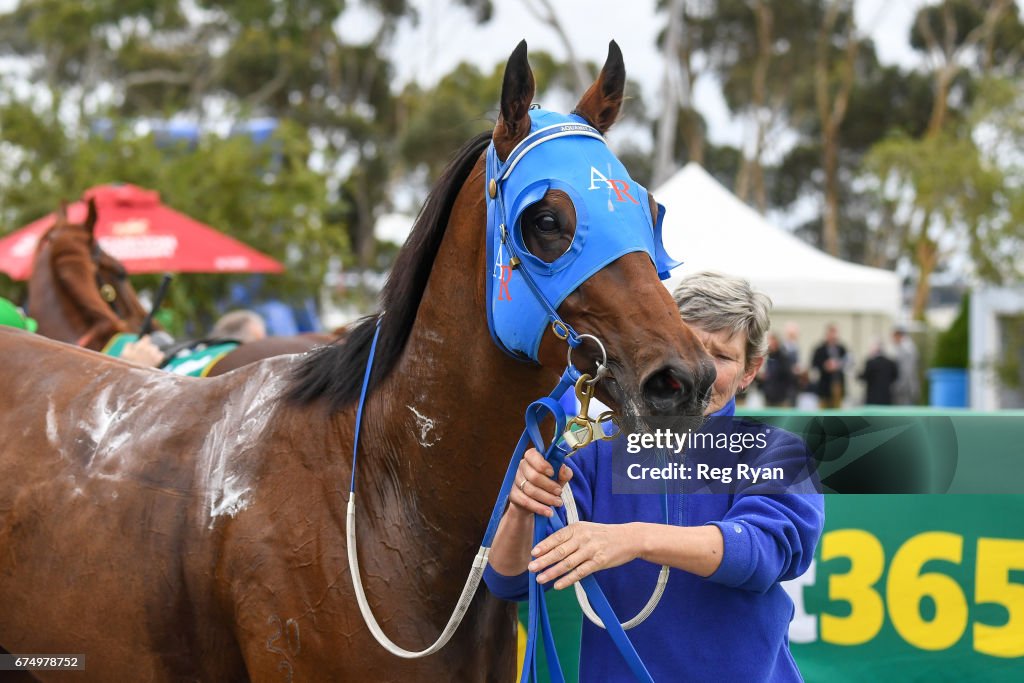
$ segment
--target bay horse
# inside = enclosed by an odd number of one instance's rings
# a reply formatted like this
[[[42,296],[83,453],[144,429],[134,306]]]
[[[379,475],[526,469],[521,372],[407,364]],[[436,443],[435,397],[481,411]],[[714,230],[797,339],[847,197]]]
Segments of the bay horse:
[[[180,377],[134,366],[11,329],[0,331],[0,434],[0,647],[18,653],[85,653],[84,680],[337,681],[511,681],[515,672],[516,608],[479,589],[450,643],[434,655],[419,659],[397,659],[377,644],[360,616],[346,559],[345,518],[356,405],[377,321],[368,318],[342,341],[304,356],[273,357],[212,380]],[[418,648],[434,640],[455,604],[481,537],[529,401],[548,393],[565,365],[565,345],[548,329],[539,345],[539,363],[525,363],[502,352],[490,338],[484,299],[492,269],[485,255],[484,153],[490,142],[502,159],[529,133],[534,82],[523,41],[507,61],[496,128],[464,145],[431,191],[385,288],[377,351],[363,412],[358,492],[363,508],[356,531],[360,567],[369,604],[388,636],[403,647]],[[682,321],[647,252],[616,256],[557,305],[565,322],[604,341],[611,375],[598,393],[626,416],[663,408],[699,409],[714,378],[710,357]],[[571,241],[577,222],[563,192],[544,191],[518,226],[530,252],[539,258]],[[613,42],[601,74],[578,103],[576,113],[604,134],[619,114],[625,77],[621,53]],[[576,350],[579,368],[600,354],[589,344]]]
[[[94,234],[98,216],[94,199],[89,198],[86,218],[82,224],[69,222],[64,205],[58,209],[55,224],[42,237],[37,248],[29,284],[29,315],[37,320],[39,334],[101,352],[116,333],[139,332],[147,313],[140,302],[122,263],[102,249]],[[219,360],[209,372],[208,376],[220,375],[252,362],[273,356],[306,352],[335,340],[333,335],[311,333],[292,336],[273,336],[243,344]]]

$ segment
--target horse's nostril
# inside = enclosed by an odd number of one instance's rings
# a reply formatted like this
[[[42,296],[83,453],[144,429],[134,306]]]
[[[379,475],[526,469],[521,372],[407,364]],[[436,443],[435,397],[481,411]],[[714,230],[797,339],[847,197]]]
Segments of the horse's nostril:
[[[642,390],[644,399],[650,412],[657,415],[678,414],[691,399],[693,395],[694,380],[690,372],[682,368],[676,367],[666,367],[649,376],[643,385]]]

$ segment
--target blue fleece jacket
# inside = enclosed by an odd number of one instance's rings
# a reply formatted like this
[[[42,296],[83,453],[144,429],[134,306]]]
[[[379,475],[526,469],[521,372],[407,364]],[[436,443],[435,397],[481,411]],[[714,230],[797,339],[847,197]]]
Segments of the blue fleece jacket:
[[[707,579],[671,568],[666,590],[657,608],[645,622],[626,633],[656,682],[707,681],[798,681],[802,679],[788,648],[788,626],[795,610],[779,582],[800,576],[810,564],[824,523],[824,501],[820,494],[758,494],[755,486],[742,487],[733,494],[668,494],[669,523],[682,526],[713,524],[720,528],[725,543],[721,566]],[[566,460],[573,471],[571,484],[581,519],[600,523],[665,522],[664,495],[612,494],[612,444],[601,440]],[[644,606],[654,587],[660,567],[640,559],[595,574],[598,582],[621,621],[632,618]],[[607,633],[583,618],[579,674],[581,682],[634,680]],[[526,600],[529,574],[505,577],[488,566],[483,577],[493,594],[507,600]],[[781,430],[773,430],[766,449],[757,456],[759,463],[803,456],[804,446],[797,437]],[[732,416],[735,405],[731,403],[715,415]],[[564,507],[556,510],[564,522]]]

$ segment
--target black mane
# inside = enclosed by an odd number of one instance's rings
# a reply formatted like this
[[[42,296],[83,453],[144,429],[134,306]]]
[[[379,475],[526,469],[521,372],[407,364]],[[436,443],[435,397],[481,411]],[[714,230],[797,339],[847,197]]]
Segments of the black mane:
[[[412,232],[397,257],[382,293],[383,315],[369,390],[371,390],[389,375],[401,355],[410,333],[457,194],[491,138],[491,132],[484,132],[473,138],[458,151],[428,196],[415,222]],[[344,340],[312,352],[295,370],[285,392],[285,399],[301,404],[324,400],[331,411],[335,411],[358,400],[377,319],[375,315],[363,318]]]

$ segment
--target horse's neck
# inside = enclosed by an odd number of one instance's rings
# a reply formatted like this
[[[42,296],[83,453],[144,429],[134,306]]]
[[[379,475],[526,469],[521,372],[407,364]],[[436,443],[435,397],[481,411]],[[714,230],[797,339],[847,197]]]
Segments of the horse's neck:
[[[428,517],[433,511],[449,525],[453,518],[461,518],[468,524],[485,520],[494,501],[502,475],[523,427],[524,410],[530,401],[547,394],[553,384],[550,375],[505,357],[495,348],[484,323],[483,330],[459,324],[447,328],[457,330],[456,334],[437,333],[426,327],[413,333],[401,364],[396,367],[387,385],[369,404],[362,438],[366,450],[386,468],[376,474],[390,478],[406,502]],[[373,447],[367,439],[374,439],[378,443]]]
[[[441,523],[454,535],[457,526],[474,541],[478,541],[523,424],[524,411],[529,402],[548,393],[557,379],[551,371],[512,360],[496,347],[487,328],[483,285],[485,252],[482,242],[485,217],[481,189],[473,183],[477,176],[471,174],[469,198],[464,188],[454,210],[470,224],[450,224],[431,272],[407,346],[397,366],[368,403],[364,435],[368,452],[372,450],[377,476],[387,478],[405,500],[428,524]]]
[[[97,267],[93,260],[87,235],[77,228],[58,228],[48,233],[35,259],[33,273],[30,283],[30,305],[39,324],[39,331],[46,336],[68,342],[78,342],[85,334],[87,341],[85,347],[100,350],[116,331],[124,326],[119,315],[101,295],[97,283]],[[137,327],[145,315],[128,285],[121,293],[128,292],[131,300],[127,304],[132,311],[129,320]]]
[[[52,259],[52,246],[48,241],[40,249],[35,259],[32,274],[29,281],[28,314],[35,319],[39,325],[38,332],[49,338],[67,342],[75,342],[85,331],[90,326],[73,301],[67,298],[53,268]]]

